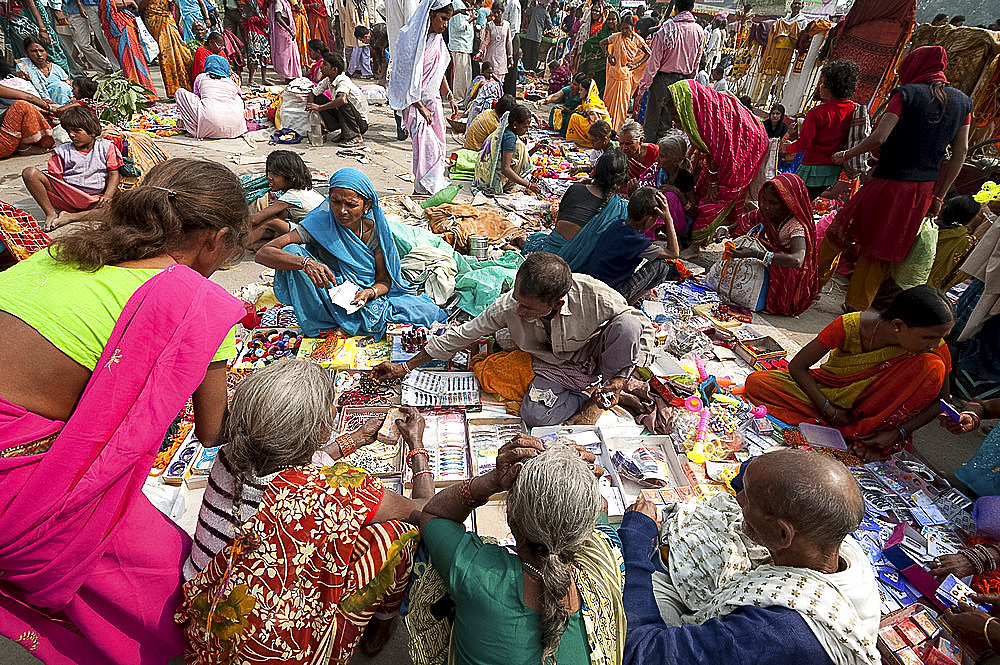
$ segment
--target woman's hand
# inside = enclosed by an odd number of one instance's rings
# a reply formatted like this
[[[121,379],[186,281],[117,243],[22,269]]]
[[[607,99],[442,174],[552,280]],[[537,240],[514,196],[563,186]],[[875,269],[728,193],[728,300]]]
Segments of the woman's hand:
[[[984,628],[990,616],[960,600],[958,608],[948,608],[943,611],[942,617],[958,638],[972,646],[985,647],[986,643],[984,636]]]
[[[410,450],[420,446],[425,428],[425,420],[416,408],[412,407],[400,407],[400,411],[405,415],[403,419],[397,418],[395,421],[396,426],[407,445]]]
[[[839,166],[844,164],[847,160],[846,159],[846,151],[841,150],[834,153],[831,158],[834,164]]]
[[[541,187],[536,183],[528,182],[525,187],[528,192],[541,196],[542,192]]]
[[[428,108],[421,103],[416,103],[417,109],[420,114],[428,124],[432,124],[433,118],[432,114]]]
[[[370,445],[375,442],[377,434],[384,422],[384,418],[376,417],[367,419],[362,426],[354,432],[355,440],[355,444],[359,447]]]
[[[491,472],[496,485],[497,491],[508,491],[513,485],[522,467],[522,462],[538,455],[545,450],[540,439],[521,433],[498,450],[495,470]]]
[[[404,378],[408,372],[404,365],[400,363],[394,363],[385,361],[372,368],[372,377],[379,381],[393,381]]]
[[[454,97],[450,97],[449,101],[451,112],[451,117],[456,118],[458,115],[458,108]]]
[[[763,252],[752,247],[748,247],[738,248],[734,247],[731,249],[727,249],[726,253],[730,258],[741,259],[763,259]]]
[[[659,511],[655,504],[645,499],[641,492],[634,503],[625,510],[628,511],[634,511],[645,515],[653,520],[659,528],[661,519],[660,518]]]
[[[834,427],[844,427],[848,425],[852,422],[852,418],[850,410],[841,409],[832,404],[822,412],[822,416],[827,423]]]
[[[318,111],[320,110],[320,106],[314,102],[310,102],[305,105],[305,110],[310,111]]]
[[[329,288],[329,286],[337,284],[334,275],[328,266],[312,258],[308,258],[302,268],[317,288]]]
[[[352,301],[352,304],[358,305],[363,307],[371,300],[375,299],[378,295],[373,287],[367,287],[358,291],[355,297]]]
[[[978,402],[968,402],[963,410],[960,414],[960,420],[957,424],[949,415],[943,413],[938,416],[939,424],[944,427],[953,434],[963,434],[973,431],[978,428],[979,424],[973,414],[982,419],[984,411],[983,405]]]
[[[575,445],[575,449],[582,460],[587,463],[596,479],[599,480],[604,476],[604,469],[597,461],[596,455],[583,446]]]
[[[888,452],[903,442],[899,432],[893,429],[873,433],[858,438],[864,448],[868,449],[869,453],[878,453],[884,458]],[[866,461],[872,461],[871,459]]]
[[[929,572],[936,578],[940,580],[952,574],[959,578],[963,578],[967,576],[975,574],[976,571],[969,558],[961,554],[955,553],[934,558],[928,568]]]

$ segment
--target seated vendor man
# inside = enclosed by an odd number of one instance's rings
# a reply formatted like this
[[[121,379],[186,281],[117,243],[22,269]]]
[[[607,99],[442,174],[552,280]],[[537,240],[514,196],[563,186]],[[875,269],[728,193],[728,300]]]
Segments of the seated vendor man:
[[[335,142],[347,144],[363,143],[363,136],[369,129],[369,107],[362,91],[346,74],[344,59],[338,54],[330,52],[324,54],[320,70],[324,78],[313,87],[306,110],[319,112],[326,132],[341,131]],[[316,100],[326,99],[321,95],[329,90],[332,100],[317,105]]]
[[[749,460],[732,484],[738,496],[721,493],[704,502],[683,503],[670,514],[660,530],[658,509],[642,497],[625,513],[620,530],[626,569],[624,600],[628,625],[622,665],[729,663],[776,665],[792,663],[861,665],[880,662],[876,644],[881,605],[873,570],[863,549],[849,534],[857,529],[864,516],[864,502],[853,476],[840,462],[819,453],[784,448]],[[669,573],[659,572],[665,559]]]
[[[430,340],[418,354],[405,363],[382,363],[373,370],[376,379],[397,379],[433,359],[446,360],[475,341],[506,329],[513,346],[531,355],[534,377],[523,399],[520,414],[526,426],[594,423],[604,410],[616,404],[620,393],[637,364],[645,364],[653,345],[653,328],[647,317],[629,305],[619,293],[602,282],[585,275],[573,273],[563,258],[545,252],[539,252],[528,256],[517,272],[513,289],[502,296],[477,317]],[[598,381],[593,398],[582,391]]]

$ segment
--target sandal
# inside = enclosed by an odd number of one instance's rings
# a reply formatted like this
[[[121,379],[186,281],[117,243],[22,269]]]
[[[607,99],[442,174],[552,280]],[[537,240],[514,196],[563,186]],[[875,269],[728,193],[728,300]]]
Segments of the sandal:
[[[369,623],[361,639],[359,646],[362,653],[369,658],[373,658],[379,654],[388,642],[392,634],[396,616],[389,619],[378,619],[373,617]]]

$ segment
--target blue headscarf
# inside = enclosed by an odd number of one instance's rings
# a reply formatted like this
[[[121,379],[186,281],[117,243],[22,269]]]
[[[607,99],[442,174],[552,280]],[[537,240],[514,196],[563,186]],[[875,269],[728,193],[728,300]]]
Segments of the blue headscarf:
[[[375,265],[373,253],[354,232],[337,222],[327,200],[304,217],[302,225],[312,238],[338,259],[340,276],[359,286],[366,286],[375,283]],[[401,277],[400,258],[392,234],[378,200],[378,196],[369,178],[357,169],[345,168],[334,173],[329,182],[330,188],[343,188],[352,190],[372,205],[363,218],[373,221],[385,263],[392,282],[388,296],[416,294],[416,288]]]
[[[211,55],[206,58],[204,65],[203,72],[223,77],[229,77],[231,74],[230,65],[227,59],[220,55]]]

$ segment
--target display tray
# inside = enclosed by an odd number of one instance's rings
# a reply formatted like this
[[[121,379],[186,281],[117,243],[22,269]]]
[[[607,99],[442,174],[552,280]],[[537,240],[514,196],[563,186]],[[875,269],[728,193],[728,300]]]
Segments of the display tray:
[[[401,388],[398,381],[388,383],[376,381],[371,378],[371,370],[347,370],[341,369],[332,371],[335,384],[337,407],[358,406],[398,406],[401,402]]]
[[[442,487],[472,478],[466,415],[463,409],[450,408],[448,409],[420,409],[425,421],[423,447],[428,451],[430,468],[434,473],[435,487]],[[408,488],[412,486],[412,470],[406,466],[403,470],[404,485]]]
[[[691,488],[669,436],[661,435],[629,437],[615,437],[607,439],[607,445],[613,459],[616,453],[620,453],[628,460],[640,465],[646,463],[641,468],[657,479],[664,481],[661,487],[647,487],[623,473],[619,465],[615,465],[625,506],[631,505],[645,489],[660,491],[665,490],[672,491],[679,501],[683,499],[675,493],[678,487]],[[650,454],[642,454],[642,449],[648,449],[662,457],[662,464],[658,464],[656,471],[652,471]],[[660,500],[653,503],[667,502]]]
[[[256,328],[249,333],[238,352],[237,358],[231,367],[236,370],[257,369],[266,366],[279,359],[296,357],[302,340],[301,329],[294,327],[278,327],[274,328]]]
[[[374,476],[400,476],[403,464],[403,443],[401,438],[394,444],[386,444],[378,441],[360,448],[353,454],[341,460],[349,464],[364,469]],[[373,417],[384,419],[392,406],[346,406],[341,411],[337,429],[338,435],[355,430],[360,427],[369,419]]]
[[[472,470],[472,476],[477,476],[494,469],[498,450],[520,432],[524,431],[523,423],[519,417],[495,417],[493,418],[468,418],[467,423],[469,446]]]

